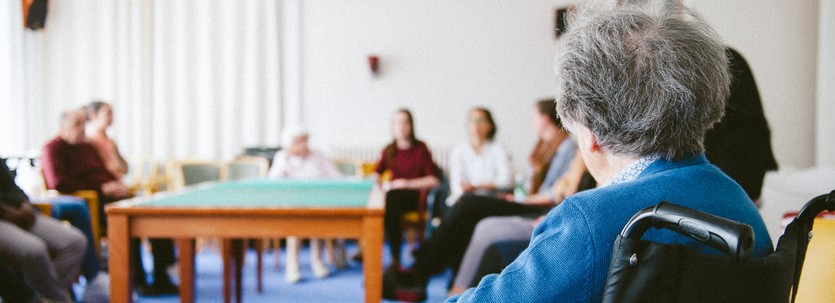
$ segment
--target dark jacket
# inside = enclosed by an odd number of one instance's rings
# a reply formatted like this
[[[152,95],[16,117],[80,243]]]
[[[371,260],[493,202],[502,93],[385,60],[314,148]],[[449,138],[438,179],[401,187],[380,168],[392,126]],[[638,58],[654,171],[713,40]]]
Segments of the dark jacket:
[[[729,59],[729,65],[732,78],[729,97],[723,119],[707,132],[705,139],[705,151],[707,159],[741,185],[751,199],[755,200],[759,198],[763,183],[765,172],[777,169],[777,165],[771,147],[770,130],[766,120],[758,91],[752,72],[744,58],[737,51],[727,47],[726,52]]]

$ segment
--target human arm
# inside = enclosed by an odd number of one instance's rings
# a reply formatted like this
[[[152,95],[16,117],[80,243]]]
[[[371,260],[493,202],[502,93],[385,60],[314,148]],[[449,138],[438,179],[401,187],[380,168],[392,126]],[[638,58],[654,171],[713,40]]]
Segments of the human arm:
[[[0,204],[0,219],[10,222],[23,229],[28,229],[35,223],[35,211],[31,204],[26,201],[22,201],[19,207],[14,207],[8,204]]]
[[[495,149],[492,160],[495,161],[496,169],[496,173],[493,184],[495,188],[503,189],[501,188],[512,189],[514,185],[513,175],[511,167],[510,158],[505,148],[497,143],[493,143]]]
[[[101,185],[101,193],[106,197],[113,199],[121,199],[130,197],[130,188],[126,185],[120,181],[115,180],[113,181],[107,182]]]
[[[513,302],[523,298],[527,302],[589,302],[593,291],[593,272],[596,272],[593,257],[595,250],[591,241],[591,234],[581,215],[575,212],[571,214],[549,214],[545,221],[536,228],[530,246],[515,260],[499,274],[490,275],[482,279],[478,286],[470,289],[460,296],[449,298],[446,302]]]
[[[120,153],[116,144],[111,141],[112,151],[112,157],[105,163],[108,170],[115,176],[119,179],[123,176],[128,172],[128,165],[127,163]]]
[[[586,167],[581,155],[579,152],[575,152],[575,155],[567,172],[562,175],[556,182],[552,188],[552,196],[554,197],[554,201],[559,202],[576,193],[579,187],[583,175],[586,170]]]
[[[417,165],[422,176],[414,178],[397,178],[391,181],[390,188],[395,189],[405,189],[424,190],[439,186],[440,181],[437,175],[439,170],[433,161],[430,153],[428,149],[425,145],[421,145],[417,162],[413,165]]]
[[[390,182],[390,189],[411,189],[420,190],[432,188],[439,184],[439,180],[436,176],[432,175],[410,179],[395,179]]]
[[[284,173],[286,165],[287,158],[284,151],[277,151],[273,158],[272,164],[268,172],[268,178],[279,178],[284,177],[285,173]]]
[[[317,164],[318,169],[322,177],[335,178],[339,177],[342,175],[337,167],[321,153],[317,151],[313,151],[310,155],[316,158],[314,158]]]
[[[450,157],[449,176],[450,196],[459,196],[465,192],[464,184],[470,184],[464,180],[464,161],[462,152],[463,145],[459,145],[451,152]]]
[[[577,144],[570,138],[566,138],[561,144],[554,156],[550,162],[549,167],[543,182],[538,191],[527,200],[538,204],[546,201],[559,202],[555,200],[552,188],[558,179],[567,172],[577,150]]]

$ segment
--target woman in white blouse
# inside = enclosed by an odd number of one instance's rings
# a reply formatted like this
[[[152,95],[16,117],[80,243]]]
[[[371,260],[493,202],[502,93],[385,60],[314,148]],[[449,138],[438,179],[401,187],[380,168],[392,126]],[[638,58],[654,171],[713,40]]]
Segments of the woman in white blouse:
[[[335,178],[341,176],[338,170],[322,153],[310,149],[308,145],[308,133],[303,127],[289,127],[283,132],[282,141],[282,149],[275,155],[268,176],[272,178],[294,178],[298,179],[311,178]],[[290,283],[295,283],[301,280],[298,259],[300,240],[296,237],[287,237],[287,259],[285,271],[285,279]],[[311,265],[314,276],[318,278],[329,276],[329,271],[321,259],[322,239],[310,239],[311,253]],[[337,257],[337,267],[344,267],[344,257]]]
[[[456,146],[451,153],[450,164],[450,183],[451,193],[446,202],[451,206],[464,194],[482,194],[493,193],[499,190],[512,190],[512,176],[508,154],[500,144],[493,142],[497,129],[489,109],[478,107],[470,110],[467,122],[467,129],[469,138],[468,142]]]

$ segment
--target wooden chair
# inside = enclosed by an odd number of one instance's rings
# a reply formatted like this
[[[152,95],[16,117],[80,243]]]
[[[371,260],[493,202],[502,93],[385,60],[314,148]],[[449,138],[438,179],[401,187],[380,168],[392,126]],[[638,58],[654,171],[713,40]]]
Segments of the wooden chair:
[[[169,163],[168,171],[169,175],[168,179],[170,188],[179,189],[187,186],[205,182],[216,181],[222,180],[223,172],[223,165],[217,162],[211,161],[187,160],[176,160]]]
[[[41,214],[47,216],[51,216],[51,208],[52,208],[51,204],[47,202],[35,201],[30,201],[31,205],[38,209]]]
[[[48,189],[41,166],[36,166],[35,171],[41,174],[42,186],[43,192],[45,192],[47,197],[54,197],[64,195],[74,196],[85,200],[90,211],[91,226],[95,250],[97,255],[100,255],[101,251],[101,241],[103,234],[101,227],[102,219],[99,212],[100,202],[98,192],[94,190],[80,190],[72,192],[60,192],[54,189]],[[44,213],[48,215],[51,213]]]
[[[212,161],[188,160],[172,160],[167,164],[166,173],[167,189],[181,189],[187,186],[193,185],[205,182],[220,181],[222,176],[224,175],[223,171],[224,167],[220,162]],[[197,238],[195,246],[199,248],[207,246],[207,239],[203,238]]]
[[[134,192],[138,194],[150,195],[161,190],[161,185],[165,185],[165,178],[159,174],[158,162],[150,158],[145,158],[139,157],[130,160],[128,163],[129,167],[129,173],[127,177],[129,185]]]

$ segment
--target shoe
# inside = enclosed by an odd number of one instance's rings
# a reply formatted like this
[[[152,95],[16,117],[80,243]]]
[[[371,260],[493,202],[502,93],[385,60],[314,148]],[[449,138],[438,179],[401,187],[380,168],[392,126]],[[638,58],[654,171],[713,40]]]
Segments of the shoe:
[[[110,278],[108,274],[104,272],[99,272],[92,280],[87,282],[82,300],[85,303],[106,303],[110,302],[110,291],[109,286],[110,282]]]
[[[361,252],[359,252],[352,256],[352,259],[353,261],[361,263],[363,261],[363,257]]]
[[[318,261],[318,262],[314,261],[311,265],[313,273],[313,275],[317,278],[323,278],[329,276],[330,273],[329,270],[322,261]]]
[[[300,271],[298,265],[298,264],[293,265],[288,262],[287,266],[285,270],[285,279],[288,283],[293,284],[298,283],[301,279]]]
[[[421,302],[427,299],[426,287],[428,280],[410,271],[404,271],[393,268],[388,268],[384,274],[383,281],[383,298],[389,300],[412,302]]]
[[[428,280],[411,271],[404,271],[390,266],[383,275],[383,298],[389,300],[411,302],[419,302],[426,301],[426,285]]]
[[[141,296],[146,297],[152,296],[171,295],[175,295],[179,293],[179,288],[171,282],[166,282],[156,283],[149,286],[141,287],[137,288],[136,292]]]

